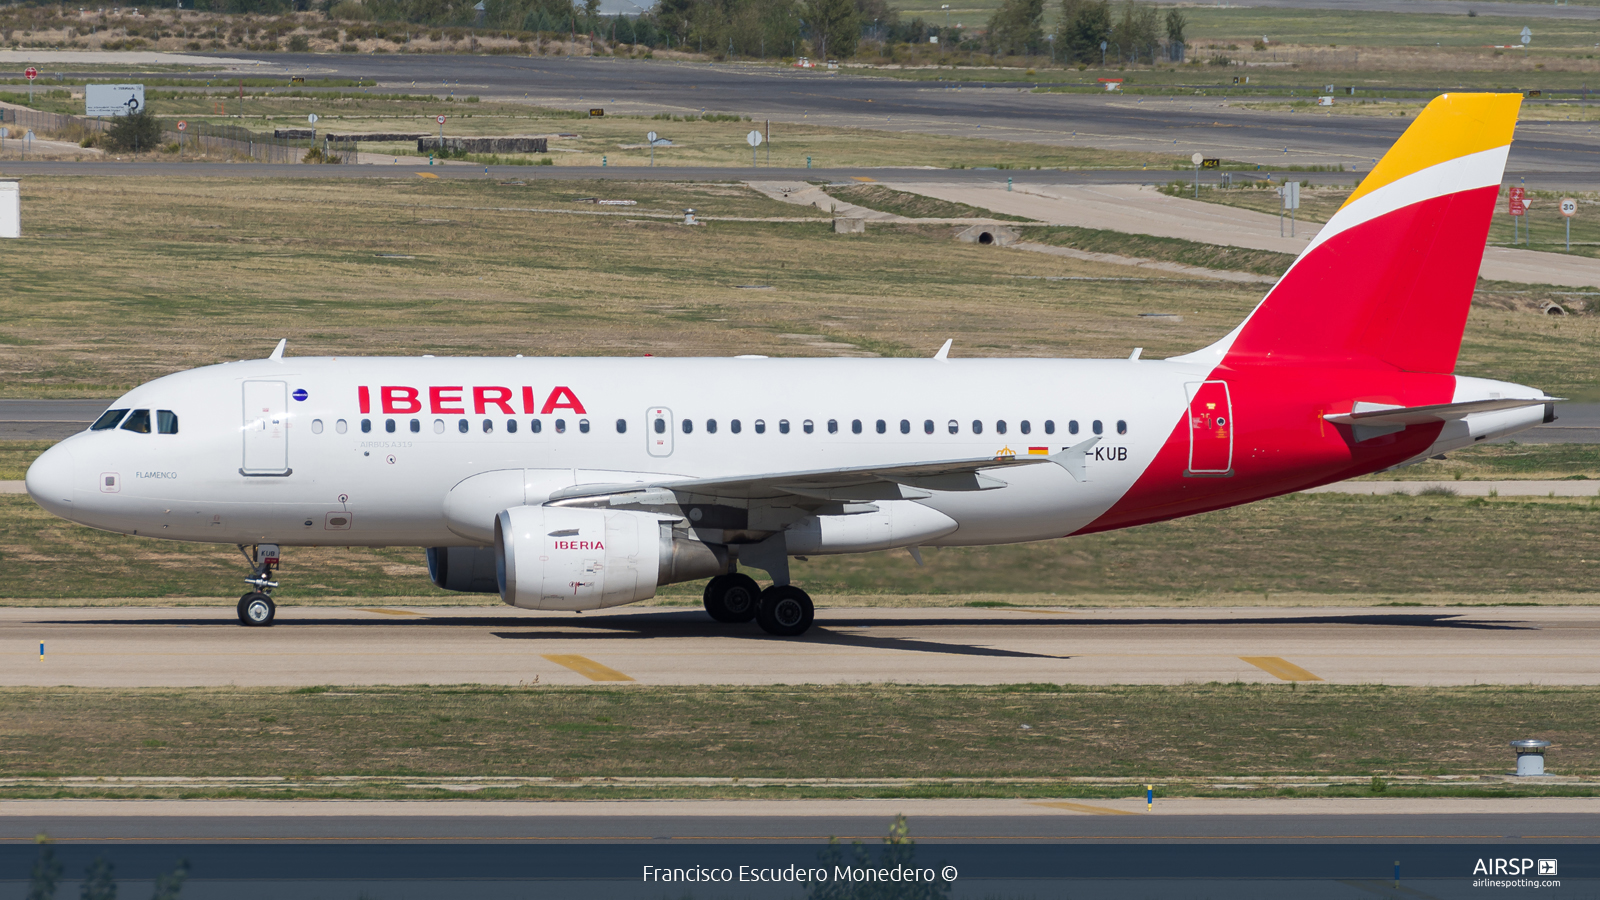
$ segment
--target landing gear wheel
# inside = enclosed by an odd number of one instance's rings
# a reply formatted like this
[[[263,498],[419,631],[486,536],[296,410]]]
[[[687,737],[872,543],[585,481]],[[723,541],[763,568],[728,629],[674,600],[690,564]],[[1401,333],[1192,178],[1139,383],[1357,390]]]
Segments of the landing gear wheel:
[[[761,591],[754,579],[744,574],[733,573],[716,576],[707,584],[704,595],[704,606],[709,615],[718,622],[731,623],[747,622],[756,617],[758,604]]]
[[[757,622],[764,631],[775,636],[798,636],[808,630],[814,619],[814,606],[808,594],[794,585],[771,586],[761,593],[756,616]]]
[[[247,626],[269,626],[273,624],[275,613],[275,604],[269,594],[254,592],[243,596],[240,600],[237,609],[240,623]]]

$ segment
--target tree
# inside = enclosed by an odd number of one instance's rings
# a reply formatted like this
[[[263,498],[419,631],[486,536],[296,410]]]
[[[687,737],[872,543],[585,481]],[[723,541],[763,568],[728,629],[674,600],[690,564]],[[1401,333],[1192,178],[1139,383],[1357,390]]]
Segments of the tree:
[[[53,900],[63,869],[62,864],[55,859],[53,848],[46,845],[41,848],[31,872],[30,887],[26,900]]]
[[[1169,43],[1180,44],[1186,43],[1184,33],[1187,23],[1186,17],[1178,9],[1174,8],[1168,11],[1165,20],[1166,37]]]
[[[1005,0],[990,19],[988,27],[989,39],[994,52],[999,55],[1033,53],[1043,42],[1042,22],[1044,9],[1044,0]]]
[[[1100,43],[1108,38],[1111,27],[1111,14],[1109,0],[1062,0],[1062,19],[1057,42],[1061,48],[1064,60],[1087,63],[1099,63],[1101,59]]]
[[[820,59],[849,57],[854,54],[860,37],[860,27],[854,0],[809,0],[808,5],[813,44]]]
[[[188,860],[180,860],[173,872],[169,874],[159,875],[156,880],[155,891],[152,900],[178,900],[181,889],[188,876],[189,869]]]
[[[146,108],[127,115],[115,117],[109,130],[101,141],[97,141],[98,145],[115,152],[126,152],[153,151],[158,145],[161,138],[161,126],[156,116]]]
[[[114,866],[102,857],[96,857],[87,871],[81,889],[81,900],[116,900],[117,888],[113,875]]]
[[[1159,43],[1159,16],[1154,6],[1135,3],[1130,1],[1123,5],[1121,17],[1111,31],[1110,40],[1114,42],[1125,58],[1136,61],[1141,55],[1153,62],[1156,48]]]

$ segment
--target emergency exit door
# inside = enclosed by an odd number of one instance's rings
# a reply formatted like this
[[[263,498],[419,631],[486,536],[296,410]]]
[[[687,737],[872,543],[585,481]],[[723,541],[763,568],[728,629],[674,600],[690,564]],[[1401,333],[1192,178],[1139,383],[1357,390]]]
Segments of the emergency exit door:
[[[240,470],[241,474],[255,476],[282,476],[290,474],[287,449],[287,383],[279,381],[245,381],[243,385],[243,464]]]
[[[666,457],[672,455],[674,438],[674,418],[670,409],[662,407],[652,407],[647,412],[646,436],[649,455],[657,457]]]
[[[1186,475],[1223,476],[1232,474],[1232,461],[1234,426],[1228,385],[1222,381],[1208,381],[1201,383],[1191,383],[1186,386],[1189,397],[1189,463]]]

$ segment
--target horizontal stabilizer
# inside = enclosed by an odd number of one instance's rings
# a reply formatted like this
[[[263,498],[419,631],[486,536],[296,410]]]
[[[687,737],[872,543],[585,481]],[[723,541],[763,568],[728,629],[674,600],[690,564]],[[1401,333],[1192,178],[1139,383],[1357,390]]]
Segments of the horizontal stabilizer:
[[[1542,405],[1553,402],[1556,398],[1544,397],[1540,398],[1512,398],[1481,400],[1411,407],[1363,402],[1355,403],[1353,412],[1323,415],[1324,420],[1339,424],[1370,426],[1391,425],[1405,426],[1436,423],[1464,418],[1470,415]]]

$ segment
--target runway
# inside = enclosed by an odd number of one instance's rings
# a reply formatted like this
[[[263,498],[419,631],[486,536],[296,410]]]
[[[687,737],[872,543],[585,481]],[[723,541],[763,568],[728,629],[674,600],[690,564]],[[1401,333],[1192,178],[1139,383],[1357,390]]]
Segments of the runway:
[[[1600,685],[1600,608],[1582,606],[1451,609],[1323,608],[1087,609],[1051,608],[819,609],[814,629],[798,639],[772,639],[753,625],[714,624],[700,609],[627,608],[583,614],[534,612],[491,607],[280,607],[274,628],[239,627],[231,602],[213,608],[0,608],[0,634],[8,634],[0,685],[121,687],[367,685],[395,684],[730,685],[878,683],[987,685],[1027,682],[1090,684],[1172,684],[1216,682],[1465,685],[1499,681],[1555,685]]]
[[[1141,797],[1109,800],[1040,800],[544,801],[344,801],[0,801],[0,843],[31,842],[40,831],[65,842],[208,842],[273,843],[293,841],[416,843],[820,843],[830,839],[880,841],[896,815],[906,815],[918,843],[1276,842],[1405,843],[1507,842],[1589,843],[1600,826],[1600,798],[1468,800],[1446,799],[1308,800],[1160,799],[1149,813]]]

